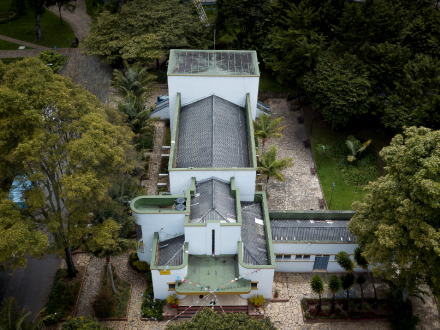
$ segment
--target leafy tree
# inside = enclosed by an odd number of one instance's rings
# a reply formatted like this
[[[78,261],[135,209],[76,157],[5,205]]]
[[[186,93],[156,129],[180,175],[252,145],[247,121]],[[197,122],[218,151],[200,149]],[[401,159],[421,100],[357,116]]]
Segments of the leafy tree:
[[[340,267],[342,268],[348,273],[352,274],[354,271],[354,263],[351,259],[347,252],[343,251],[339,251],[335,256],[335,259]]]
[[[267,19],[270,13],[270,2],[266,0],[217,0],[216,3],[217,16],[215,20],[216,27],[224,34],[228,35],[237,40],[237,49],[260,49],[264,41],[266,30],[265,28]]]
[[[167,323],[166,330],[187,330],[192,329],[215,330],[226,330],[230,329],[245,330],[274,330],[276,329],[268,317],[261,320],[255,319],[243,313],[221,313],[219,314],[209,308],[204,308],[196,314],[191,320],[191,322],[184,322],[176,324],[171,323]]]
[[[131,65],[126,61],[124,61],[122,70],[115,69],[113,74],[114,76],[111,85],[116,89],[118,94],[122,97],[126,97],[130,91],[137,98],[141,98],[148,97],[154,89],[153,82],[157,77],[153,75],[148,72],[146,67],[142,67],[137,63]]]
[[[346,144],[351,153],[352,154],[347,156],[347,160],[350,162],[356,161],[357,160],[356,156],[361,153],[371,144],[371,140],[367,140],[366,142],[362,143],[353,136],[351,134],[346,141]]]
[[[438,276],[440,272],[440,169],[438,165],[440,157],[440,131],[433,131],[427,128],[410,127],[405,129],[404,133],[396,135],[392,140],[390,146],[386,147],[379,153],[384,162],[386,174],[375,181],[368,184],[365,189],[370,189],[370,194],[366,195],[363,202],[354,202],[352,206],[356,212],[349,224],[350,231],[357,236],[358,244],[364,249],[362,254],[373,267],[374,274],[380,274],[391,280],[395,276],[397,269],[408,281],[407,289],[409,293],[415,292],[414,279],[419,279],[422,283],[426,283],[437,296],[440,292],[440,280]]]
[[[258,121],[253,121],[254,133],[255,137],[262,139],[262,150],[264,153],[264,146],[268,139],[273,138],[281,138],[283,135],[280,133],[288,126],[279,126],[284,121],[284,117],[280,117],[274,120],[273,121],[271,115],[265,114],[261,114],[258,119]]]
[[[0,109],[0,121],[2,125],[0,137],[0,148],[9,162],[19,168],[33,186],[25,192],[25,208],[21,211],[24,217],[46,229],[53,236],[47,253],[56,253],[66,260],[69,276],[75,276],[76,271],[71,258],[71,245],[89,237],[89,233],[103,224],[91,222],[94,210],[99,209],[101,203],[109,198],[108,193],[114,176],[131,171],[134,166],[128,157],[132,136],[129,127],[111,124],[108,120],[107,113],[95,97],[81,88],[74,85],[69,80],[53,74],[51,70],[36,58],[28,58],[9,65],[2,78],[3,83],[0,87],[1,102]]]
[[[361,301],[358,307],[359,310],[362,310],[363,308],[363,289],[362,285],[365,284],[366,280],[365,276],[363,274],[359,274],[356,279],[356,283],[359,284],[359,285],[361,289]]]
[[[370,278],[374,279],[369,270],[369,263],[366,259],[362,254],[363,253],[363,249],[359,246],[355,248],[354,254],[354,258],[357,265],[359,267],[366,271]],[[375,300],[374,302],[373,309],[377,309],[377,293],[375,284],[373,279],[373,281],[372,282],[374,292]]]
[[[288,157],[279,159],[277,159],[277,152],[276,148],[273,144],[265,153],[261,155],[257,161],[257,169],[263,177],[266,177],[266,195],[267,193],[267,189],[270,177],[282,182],[285,180],[283,174],[280,172],[283,170],[294,165],[293,159]]]
[[[201,22],[193,3],[189,2],[180,2],[176,0],[134,0],[125,4],[120,11],[114,14],[104,10],[92,24],[91,30],[87,37],[83,40],[82,45],[86,54],[100,56],[109,64],[122,64],[123,59],[129,62],[139,61],[144,64],[148,64],[157,61],[168,52],[171,48],[188,48],[205,49],[210,46],[210,29]]]
[[[438,98],[440,94],[440,60],[426,55],[417,54],[415,58],[407,63],[403,70],[403,79],[395,82],[396,88],[387,98],[387,105],[384,110],[382,121],[385,127],[389,127],[395,130],[400,130],[403,126],[422,125],[436,129],[440,129],[440,114],[435,110],[438,110]]]
[[[0,237],[3,237],[0,241],[0,264],[7,263],[9,267],[14,269],[20,266],[26,266],[26,261],[28,256],[40,257],[49,244],[47,236],[33,223],[28,218],[21,214],[20,209],[17,204],[8,198],[6,194],[0,192]]]
[[[341,288],[341,283],[340,278],[336,275],[332,275],[329,278],[328,285],[329,291],[333,294],[332,307],[331,312],[333,315],[335,308],[335,298],[336,293],[338,293]]]
[[[348,273],[346,274],[341,276],[341,285],[342,289],[346,291],[346,304],[343,308],[346,312],[349,308],[349,291],[353,286],[355,282],[355,278],[354,274],[350,273]]]
[[[41,28],[40,23],[41,15],[44,9],[44,7],[49,7],[53,4],[53,0],[27,0],[28,5],[35,10],[36,16],[36,21],[35,25],[36,29],[36,39],[37,41],[41,41]],[[22,0],[18,0],[17,6],[21,6]]]
[[[23,308],[20,312],[17,300],[13,297],[9,297],[4,299],[0,310],[0,329],[5,330],[37,330],[44,329],[44,323],[51,315],[43,317],[44,309],[39,312],[33,320],[29,320],[31,312]]]
[[[343,56],[339,56],[329,53],[325,53],[316,67],[316,73],[309,72],[304,76],[303,87],[308,97],[312,102],[315,107],[319,108],[323,116],[324,120],[331,124],[333,129],[346,126],[350,119],[357,117],[368,112],[373,101],[370,95],[371,85],[368,76],[355,56],[347,54]]]
[[[325,289],[325,285],[324,281],[320,275],[316,274],[312,276],[310,281],[310,285],[312,292],[319,295],[319,303],[317,307],[318,308],[318,312],[321,312],[321,308],[322,304],[321,295],[324,293]]]

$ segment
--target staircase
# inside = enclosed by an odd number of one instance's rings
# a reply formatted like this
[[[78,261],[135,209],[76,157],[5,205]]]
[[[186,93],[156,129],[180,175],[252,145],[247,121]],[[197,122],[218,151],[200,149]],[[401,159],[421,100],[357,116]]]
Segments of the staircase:
[[[222,305],[223,309],[218,305],[214,307],[214,311],[215,311],[220,314],[224,312],[229,314],[230,313],[243,313],[248,314],[248,307],[247,305],[241,306],[223,306]],[[200,306],[193,306],[188,309],[187,311],[184,310],[189,307],[185,306],[178,306],[177,310],[178,318],[190,318],[194,316],[199,310]],[[212,308],[212,306],[205,306],[201,308]],[[186,311],[182,314],[180,314],[184,311]]]
[[[196,7],[199,15],[200,20],[203,22],[207,20],[207,16],[202,4],[201,4],[200,0],[192,0]]]

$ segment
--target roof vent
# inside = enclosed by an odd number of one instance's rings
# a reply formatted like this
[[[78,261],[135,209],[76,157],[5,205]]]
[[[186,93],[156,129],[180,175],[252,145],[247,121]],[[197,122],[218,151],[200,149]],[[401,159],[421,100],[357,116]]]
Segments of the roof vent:
[[[186,202],[185,198],[181,197],[180,197],[176,199],[176,202],[179,204],[184,204]]]
[[[177,204],[176,206],[176,210],[179,211],[181,211],[185,210],[185,205],[183,204]]]

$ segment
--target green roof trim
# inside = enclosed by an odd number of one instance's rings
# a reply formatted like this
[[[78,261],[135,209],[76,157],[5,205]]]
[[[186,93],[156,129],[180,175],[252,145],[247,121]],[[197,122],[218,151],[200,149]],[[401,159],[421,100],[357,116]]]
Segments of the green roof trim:
[[[281,211],[277,210],[269,210],[269,215],[270,219],[284,219],[315,220],[350,220],[354,216],[355,212],[353,211],[340,210],[340,211],[315,210],[285,210]]]
[[[184,281],[176,281],[175,290],[177,294],[207,294],[210,290],[214,290],[216,294],[225,294],[248,293],[251,291],[251,281],[243,278],[238,279],[239,275],[237,259],[232,255],[220,255],[215,257],[202,255],[191,256],[189,258],[187,275]]]
[[[256,150],[254,134],[254,127],[252,117],[251,104],[250,99],[250,95],[248,92],[246,95],[246,105],[245,105],[247,117],[248,138],[249,150],[250,155],[249,156],[251,163],[251,168],[257,168]]]
[[[175,166],[177,151],[178,134],[179,126],[180,115],[181,103],[181,94],[177,93],[175,109],[174,118],[173,124],[174,124],[171,140],[170,154],[169,159],[168,170],[172,170]]]
[[[184,255],[182,264],[177,266],[156,266],[156,260],[158,255],[159,237],[159,233],[155,231],[154,236],[153,243],[151,260],[150,265],[150,269],[153,270],[176,270],[184,268],[188,263],[188,253],[185,252],[188,251],[189,242],[185,242],[183,251]]]
[[[136,197],[131,203],[130,207],[132,211],[138,214],[155,214],[162,213],[160,214],[171,213],[180,213],[185,214],[190,212],[189,208],[182,211],[175,210],[174,208],[169,208],[169,206],[173,206],[175,204],[175,200],[180,197],[188,198],[188,195],[145,195]]]

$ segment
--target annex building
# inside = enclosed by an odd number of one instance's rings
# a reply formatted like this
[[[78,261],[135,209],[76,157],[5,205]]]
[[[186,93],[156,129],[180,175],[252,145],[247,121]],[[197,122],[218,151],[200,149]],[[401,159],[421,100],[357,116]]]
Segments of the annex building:
[[[261,111],[268,111],[257,102],[260,71],[256,51],[219,51],[171,50],[168,71],[169,97],[152,115],[169,118],[172,132],[168,169],[170,192],[152,196],[139,196],[131,202],[132,213],[136,218],[136,235],[139,242],[138,252],[139,260],[149,262],[152,274],[155,298],[164,299],[174,291],[181,299],[190,295],[201,295],[213,290],[217,294],[237,294],[246,299],[257,293],[271,299],[274,272],[342,271],[334,259],[335,254],[342,250],[352,255],[356,246],[356,237],[349,232],[347,225],[354,212],[345,211],[297,210],[273,211],[268,209],[265,192],[256,191],[257,161],[253,127],[253,121]]]

